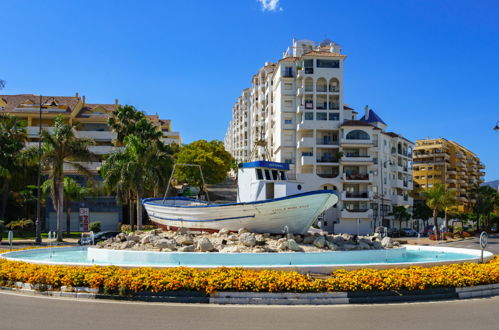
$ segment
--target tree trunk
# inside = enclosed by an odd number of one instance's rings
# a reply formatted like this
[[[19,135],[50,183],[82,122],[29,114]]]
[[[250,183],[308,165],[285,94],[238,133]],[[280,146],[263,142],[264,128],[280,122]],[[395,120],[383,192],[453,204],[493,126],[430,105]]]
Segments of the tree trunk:
[[[142,207],[141,200],[140,196],[137,196],[137,229],[140,230],[142,229]]]
[[[56,210],[57,220],[57,241],[61,242],[63,241],[62,228],[62,217],[64,201],[64,183],[62,179],[59,183],[59,190],[58,192],[59,196],[58,205]]]
[[[67,233],[69,237],[71,229],[71,227],[70,229],[71,219],[71,201],[68,199],[67,198],[66,205],[66,219]]]
[[[446,215],[444,216],[445,222],[445,230],[448,231],[448,216],[446,210],[444,214]]]
[[[134,219],[134,204],[132,199],[130,199],[129,204],[129,222],[131,231],[133,231]]]
[[[5,219],[5,215],[7,203],[9,192],[9,182],[7,178],[5,178],[2,187],[2,202],[0,210],[0,219]]]

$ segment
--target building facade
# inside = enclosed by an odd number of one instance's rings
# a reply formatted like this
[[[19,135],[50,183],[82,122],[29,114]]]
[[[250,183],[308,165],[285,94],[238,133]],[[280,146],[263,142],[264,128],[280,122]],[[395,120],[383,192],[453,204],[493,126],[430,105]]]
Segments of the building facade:
[[[239,162],[258,159],[269,159],[290,164],[291,172],[290,177],[300,181],[305,191],[321,189],[334,189],[340,194],[340,202],[321,216],[320,224],[323,229],[332,232],[370,233],[382,222],[382,217],[386,219],[384,225],[391,225],[389,215],[394,205],[402,205],[408,208],[412,207],[412,198],[408,195],[412,188],[412,164],[411,160],[413,143],[397,134],[386,131],[387,125],[375,112],[367,107],[363,116],[357,120],[357,112],[344,103],[343,71],[345,58],[339,45],[328,41],[320,44],[307,40],[293,40],[293,44],[276,63],[267,62],[251,79],[251,87],[244,90],[232,110],[232,118],[225,137],[225,147]]]
[[[436,184],[442,184],[456,192],[457,207],[459,212],[470,212],[475,202],[472,195],[472,189],[474,185],[479,185],[483,183],[483,179],[485,166],[474,153],[457,143],[443,138],[433,139],[417,140],[413,158],[414,160],[414,181],[417,187],[417,191],[423,191],[431,187]]]
[[[41,96],[30,94],[8,95],[0,95],[0,114],[15,116],[27,123],[28,137],[27,147],[38,147],[40,119],[40,107],[41,109],[41,125],[43,130],[52,131],[55,119],[58,115],[62,115],[69,124],[76,124],[75,131],[76,136],[91,138],[95,141],[95,145],[89,147],[90,151],[99,155],[99,161],[82,164],[94,175],[96,180],[102,180],[98,174],[98,170],[106,156],[117,148],[113,143],[116,135],[107,123],[111,112],[119,106],[118,100],[111,104],[95,104],[87,103],[85,96],[79,96],[77,92],[75,96]],[[71,209],[75,212],[71,215],[72,231],[78,231],[82,229],[79,222],[79,208],[89,208],[89,221],[101,221],[103,230],[116,230],[116,225],[122,221],[122,207],[116,204],[115,198],[111,196],[102,196],[97,198],[86,198],[82,201],[75,202]],[[160,119],[157,114],[146,116],[157,128],[163,132],[163,142],[181,144],[180,134],[171,130],[171,121]],[[49,200],[46,204],[47,221],[45,223],[46,230],[55,230],[55,212]],[[65,165],[64,171],[66,175],[71,176],[82,184],[86,181],[78,175],[74,168]],[[63,220],[63,231],[67,223]]]

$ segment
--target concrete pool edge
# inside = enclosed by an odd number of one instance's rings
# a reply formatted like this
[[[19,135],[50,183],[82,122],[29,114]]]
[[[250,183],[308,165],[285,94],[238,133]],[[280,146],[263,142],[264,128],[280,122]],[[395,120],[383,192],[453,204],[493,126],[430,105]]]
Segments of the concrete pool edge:
[[[56,291],[38,291],[29,283],[16,282],[15,287],[4,287],[0,286],[0,290],[35,296],[56,297],[83,299],[99,299],[144,302],[196,303],[222,305],[328,305],[363,304],[398,303],[445,300],[460,300],[464,299],[492,297],[499,295],[499,283],[466,287],[448,287],[409,291],[368,291],[346,292],[304,293],[280,293],[258,292],[240,292],[226,291],[209,294],[193,291],[175,291],[156,293],[145,292],[133,295],[122,296],[103,294],[89,288],[72,288],[73,291],[62,290]]]
[[[326,265],[322,264],[304,265],[266,265],[258,266],[254,265],[244,266],[239,265],[235,266],[204,265],[198,266],[165,265],[123,264],[115,263],[114,266],[125,268],[138,268],[142,267],[155,268],[163,268],[188,267],[202,269],[209,269],[225,267],[230,268],[236,267],[240,268],[256,270],[268,269],[286,271],[295,271],[301,273],[311,273],[328,274],[335,270],[341,269],[350,270],[362,268],[380,269],[401,268],[413,266],[420,266],[427,267],[452,264],[458,264],[468,262],[479,262],[481,251],[479,250],[448,247],[405,245],[398,249],[376,250],[388,253],[396,253],[401,250],[414,251],[416,250],[467,254],[473,257],[464,259],[445,261],[390,263],[367,263]],[[42,251],[46,252],[47,248],[35,249],[7,252],[0,254],[0,257],[8,260],[26,262],[36,264],[58,265],[79,266],[106,266],[101,264],[65,262],[37,261],[26,259],[8,257],[26,253],[37,253],[37,251]],[[108,253],[119,254],[123,256],[142,253],[145,251],[119,250],[113,250],[93,248],[89,247],[89,251],[97,257],[99,253],[104,254]],[[151,251],[147,253],[163,254],[167,253],[171,255],[179,254],[182,255],[208,254],[201,252],[157,252]],[[317,252],[317,254],[328,253],[347,253],[351,252],[360,253],[373,250],[367,250],[363,251],[345,251],[323,252]],[[494,257],[493,253],[484,250],[484,261],[489,261]],[[66,247],[57,249],[73,250],[77,251],[83,249],[80,247]],[[287,254],[295,255],[301,252],[290,252]],[[232,255],[242,255],[250,253],[229,254]],[[309,251],[302,254],[311,254]]]

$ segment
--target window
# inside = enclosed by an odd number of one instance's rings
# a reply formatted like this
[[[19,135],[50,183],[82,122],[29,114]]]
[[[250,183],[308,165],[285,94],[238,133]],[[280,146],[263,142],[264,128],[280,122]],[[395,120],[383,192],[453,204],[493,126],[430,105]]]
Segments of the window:
[[[307,59],[309,60],[304,60],[304,64],[305,74],[312,74],[314,73],[313,66],[313,59]]]
[[[264,170],[266,180],[271,180],[270,171],[267,169]]]
[[[263,176],[262,171],[261,169],[256,169],[257,177],[258,180],[263,180]]]
[[[311,151],[307,151],[305,152],[306,151],[302,152],[302,156],[313,156],[313,152]]]
[[[290,100],[285,100],[284,103],[285,107],[289,108],[292,107],[292,101]]]
[[[284,73],[284,77],[293,77],[293,68],[291,67],[285,67],[284,70],[285,70]]]
[[[284,120],[284,124],[288,125],[291,124],[292,124],[292,119],[287,118]]]
[[[327,113],[317,113],[317,120],[327,120]]]
[[[283,160],[285,161],[284,162],[288,164],[292,164],[292,162],[293,164],[292,159],[288,158]]]
[[[305,120],[313,120],[313,112],[306,112],[305,115]]]
[[[369,135],[365,132],[360,130],[355,130],[350,132],[346,135],[346,139],[357,140],[368,140],[370,139]]]
[[[277,170],[272,170],[272,174],[273,180],[277,180],[279,179],[278,172]]]
[[[317,67],[324,68],[339,68],[339,60],[329,60],[317,59]]]
[[[339,119],[339,113],[329,113],[329,120],[331,120],[338,121]]]
[[[291,90],[292,88],[292,84],[290,83],[285,83],[284,85],[284,89],[287,90]]]

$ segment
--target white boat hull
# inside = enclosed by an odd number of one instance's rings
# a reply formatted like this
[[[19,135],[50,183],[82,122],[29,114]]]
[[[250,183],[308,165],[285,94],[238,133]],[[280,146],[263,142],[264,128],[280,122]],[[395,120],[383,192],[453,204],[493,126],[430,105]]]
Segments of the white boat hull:
[[[182,227],[196,230],[217,231],[223,228],[233,231],[245,228],[252,232],[265,233],[292,233],[301,234],[305,233],[320,214],[337,203],[339,197],[331,190],[320,190],[274,199],[247,203],[215,204],[201,203],[188,198],[147,199],[142,202],[152,222],[164,227],[177,228]]]

